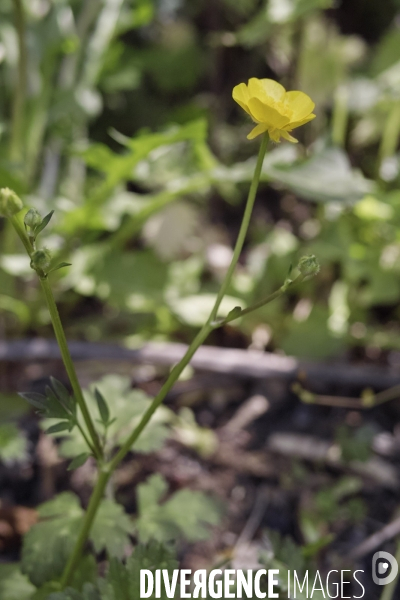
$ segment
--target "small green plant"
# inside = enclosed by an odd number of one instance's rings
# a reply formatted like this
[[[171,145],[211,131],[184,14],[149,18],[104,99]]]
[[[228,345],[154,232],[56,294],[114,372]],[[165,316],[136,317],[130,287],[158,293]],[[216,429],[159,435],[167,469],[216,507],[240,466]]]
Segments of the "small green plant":
[[[235,307],[226,315],[221,314],[222,301],[227,293],[246,238],[269,137],[268,133],[263,133],[258,158],[233,256],[209,316],[181,360],[173,369],[155,399],[137,398],[138,393],[104,384],[84,393],[79,383],[50,283],[52,272],[67,267],[68,263],[55,261],[50,251],[40,246],[40,236],[51,220],[53,211],[43,218],[34,207],[23,214],[23,203],[15,192],[7,188],[0,189],[0,212],[12,224],[30,258],[30,265],[39,280],[72,389],[72,396],[62,383],[53,378],[43,394],[33,393],[21,394],[45,419],[46,433],[64,438],[64,453],[72,459],[68,468],[73,469],[83,465],[90,457],[96,462],[98,475],[86,512],[73,494],[65,493],[40,507],[39,514],[42,519],[25,537],[21,567],[23,575],[13,574],[29,589],[32,584],[39,592],[33,598],[43,598],[52,591],[51,600],[65,600],[69,598],[112,598],[105,591],[129,581],[142,556],[162,554],[157,558],[158,563],[170,560],[168,552],[151,545],[154,536],[166,543],[179,534],[191,540],[200,539],[204,536],[204,524],[216,524],[219,512],[207,497],[195,492],[181,491],[159,507],[159,502],[166,492],[166,483],[156,474],[145,484],[138,487],[139,518],[135,526],[119,505],[104,496],[106,488],[116,469],[132,448],[138,448],[148,430],[151,440],[163,439],[162,418],[156,418],[164,399],[196,352],[212,331],[265,305],[285,293],[289,287],[315,275],[319,268],[314,256],[304,257],[299,261],[297,277],[292,278],[291,271],[278,290],[248,308]],[[262,80],[258,82],[256,104],[264,107],[261,88],[276,85],[282,93],[281,104],[274,109],[265,103],[265,111],[275,111],[277,123],[289,122],[287,116],[279,117],[279,111],[294,114],[310,111],[311,101],[307,99],[305,109],[302,104],[304,95],[292,96],[274,82]],[[89,539],[96,554],[105,550],[111,559],[108,576],[97,586],[94,557],[84,553]],[[150,545],[136,548],[134,556],[125,566],[115,561],[122,559],[129,536],[134,533],[139,540]],[[117,399],[130,394],[136,395],[135,402],[122,403]],[[134,584],[126,583],[127,597],[135,597]],[[82,565],[86,565],[85,586],[80,585]],[[190,507],[190,518],[185,523],[185,505]],[[72,586],[83,592],[61,592]],[[289,129],[296,126],[296,116],[292,117]],[[88,572],[92,573],[93,583],[88,583]]]

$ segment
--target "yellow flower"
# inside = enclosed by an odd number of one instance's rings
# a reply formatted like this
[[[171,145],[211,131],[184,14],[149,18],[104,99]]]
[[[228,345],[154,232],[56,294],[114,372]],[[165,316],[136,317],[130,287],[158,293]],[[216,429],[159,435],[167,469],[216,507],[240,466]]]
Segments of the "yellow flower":
[[[293,91],[287,92],[283,86],[274,80],[250,78],[247,85],[242,83],[234,87],[232,95],[234,100],[246,111],[257,124],[249,134],[247,139],[252,139],[266,131],[274,142],[279,142],[281,137],[296,144],[297,140],[290,135],[290,131],[314,119],[316,115],[312,113],[315,105],[306,93],[299,91]]]

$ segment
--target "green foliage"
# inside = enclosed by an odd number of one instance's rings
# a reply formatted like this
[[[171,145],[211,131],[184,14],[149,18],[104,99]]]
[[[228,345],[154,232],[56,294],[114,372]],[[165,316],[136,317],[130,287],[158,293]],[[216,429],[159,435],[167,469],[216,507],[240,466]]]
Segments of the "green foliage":
[[[0,597],[4,600],[31,600],[32,596],[36,589],[26,575],[22,574],[18,565],[12,564],[0,564]]]
[[[138,545],[131,556],[124,564],[115,559],[111,560],[105,578],[98,578],[97,584],[85,584],[81,592],[71,588],[49,595],[47,600],[138,600],[140,592],[139,587],[141,569],[148,569],[154,572],[157,569],[165,569],[171,574],[178,565],[173,553],[170,549],[156,542],[152,542],[146,545]],[[165,592],[160,597],[166,599]],[[152,594],[151,598],[156,597]]]
[[[78,455],[71,461],[71,462],[68,467],[68,470],[74,470],[84,465],[91,455],[90,453],[83,453]],[[53,430],[51,433],[59,433],[53,429]],[[47,430],[47,433],[49,433],[49,430]],[[61,431],[63,431],[62,428]]]
[[[78,534],[83,512],[77,497],[69,492],[64,492],[55,498],[41,505],[38,510],[41,521],[32,527],[24,538],[21,567],[23,572],[35,586],[39,587],[49,581],[58,579],[61,575],[66,562],[72,550]]]
[[[131,389],[130,378],[116,375],[107,375],[84,392],[85,399],[92,415],[96,417],[99,413],[98,396],[101,395],[109,408],[111,419],[108,423],[106,434],[106,452],[108,453],[122,444],[135,427],[150,404],[151,400],[142,390]],[[169,434],[168,426],[173,416],[171,411],[165,407],[160,407],[135,445],[135,451],[147,453],[160,449]],[[79,431],[75,429],[71,431],[51,432],[56,437],[63,437],[60,449],[61,455],[68,458],[74,458],[78,455],[84,455],[87,451],[87,446]],[[99,435],[103,435],[104,431],[103,423],[99,422]],[[48,426],[49,420],[44,421],[44,427]],[[80,418],[80,412],[78,408],[78,418]]]
[[[140,541],[145,543],[152,539],[156,539],[162,542],[173,540],[178,537],[193,541],[204,539],[208,536],[208,526],[218,524],[221,513],[219,505],[212,499],[201,492],[186,490],[181,490],[175,493],[168,499],[160,504],[160,501],[164,500],[168,489],[167,484],[161,475],[155,474],[150,477],[147,482],[139,485],[137,493],[138,497],[138,519],[136,523],[136,528]]]
[[[279,589],[284,598],[289,592],[288,583],[289,579],[289,571],[291,572],[292,590],[293,592],[293,572],[296,571],[300,581],[308,570],[309,576],[309,581],[311,581],[310,590],[318,569],[317,564],[305,559],[303,549],[294,542],[291,538],[281,536],[279,533],[267,531],[268,548],[261,551],[260,556],[260,562],[268,569],[279,569],[278,582]],[[310,597],[307,592],[305,587],[302,591],[296,589],[296,597],[300,600],[305,600]],[[318,600],[325,598],[325,593],[315,588],[312,597]]]
[[[27,452],[27,441],[25,436],[15,424],[0,424],[0,460],[6,464],[26,460]]]
[[[118,558],[122,558],[129,543],[129,535],[134,532],[134,527],[132,521],[126,514],[122,506],[111,500],[105,499],[101,503],[94,523],[90,534],[90,538],[93,544],[96,553],[100,553],[103,549],[107,551],[108,556]]]
[[[110,418],[110,414],[108,406],[106,401],[103,396],[97,388],[96,388],[94,392],[95,397],[97,404],[101,420],[102,423],[104,427],[107,427],[109,423]]]
[[[71,396],[63,384],[51,376],[51,381],[52,387],[46,385],[46,395],[35,393],[22,393],[21,396],[37,409],[39,414],[48,419],[57,419],[59,422],[49,427],[47,433],[58,433],[66,431],[71,432],[77,423],[76,411],[77,407],[75,401]]]
[[[340,447],[342,457],[345,462],[354,460],[363,461],[370,459],[372,452],[372,444],[375,432],[373,427],[366,425],[355,429],[344,425],[338,428],[336,436],[336,440]]]
[[[223,317],[262,298],[282,284],[283,277],[303,253],[315,254],[321,262],[321,276],[274,303],[233,323],[248,343],[260,324],[271,328],[270,345],[291,354],[316,359],[342,354],[349,345],[400,348],[395,324],[400,296],[400,224],[399,87],[399,33],[394,25],[371,33],[379,39],[371,53],[360,36],[341,34],[331,0],[223,0],[209,11],[208,3],[157,3],[150,0],[108,0],[83,2],[24,3],[28,44],[26,97],[19,97],[17,63],[18,36],[11,2],[2,3],[0,25],[0,74],[4,93],[0,101],[0,187],[9,186],[36,207],[24,217],[29,240],[43,239],[49,249],[34,250],[33,263],[51,273],[61,299],[71,335],[84,339],[126,338],[136,343],[148,338],[189,340],[188,331],[203,323],[213,302],[242,212],[242,204],[254,167],[254,146],[243,139],[250,122],[233,111],[230,99],[232,85],[264,70],[273,77],[308,92],[316,103],[317,119],[301,131],[297,148],[284,143],[268,153],[247,245],[218,315]],[[155,543],[138,547],[125,565],[121,561],[134,533],[142,540],[205,539],[209,526],[217,523],[221,510],[207,495],[183,489],[169,496],[166,482],[157,474],[138,486],[138,516],[133,521],[118,504],[108,499],[102,502],[91,533],[91,547],[110,559],[107,575],[98,580],[94,556],[84,557],[69,590],[60,592],[58,582],[84,516],[78,498],[68,492],[39,507],[40,521],[25,537],[21,573],[16,566],[0,566],[0,596],[6,600],[126,600],[137,598],[138,568],[172,568],[176,561],[169,550]],[[270,536],[274,550],[263,561],[282,569],[281,594],[285,595],[285,569],[303,570],[331,540],[334,527],[357,521],[363,514],[359,480],[348,477],[309,494],[309,505],[300,507],[299,525],[306,544],[301,548],[290,540]],[[6,227],[1,227],[0,288],[1,327],[6,338],[25,334],[42,334],[48,325],[47,316],[38,309],[39,290],[30,281],[29,261],[21,256]],[[152,398],[132,387],[129,378],[107,376],[86,391],[85,397],[107,459],[121,446],[148,409]],[[58,440],[61,454],[71,459],[68,469],[80,468],[89,458],[82,415],[65,387],[54,378],[44,394],[23,395],[45,419],[44,429]],[[132,450],[149,453],[161,449],[172,427],[177,438],[206,457],[215,448],[214,435],[198,426],[189,408],[176,417],[168,408],[160,407]],[[371,452],[372,430],[339,428],[336,438],[344,461],[367,460]],[[7,418],[7,425],[0,425],[0,458],[7,464],[26,458],[27,439]],[[93,315],[81,308],[95,297]],[[14,123],[18,105],[21,109],[19,129]],[[59,270],[71,263],[72,267],[62,279]],[[380,317],[383,306],[389,325]]]
[[[344,152],[336,148],[327,148],[299,164],[295,164],[285,168],[276,167],[269,170],[273,180],[283,184],[301,197],[318,202],[343,202],[351,204],[360,199],[367,193],[375,189],[374,183],[366,179],[361,172],[351,168],[349,160]]]
[[[362,481],[355,477],[345,476],[332,485],[323,487],[314,494],[307,496],[307,502],[301,508],[299,515],[299,524],[305,544],[302,550],[304,557],[313,557],[322,549],[333,541],[339,528],[343,528],[359,521],[365,517],[365,508],[363,500],[355,496],[362,490]]]
[[[84,512],[80,505],[79,500],[75,495],[69,492],[63,492],[54,499],[43,504],[38,509],[40,521],[32,527],[24,538],[21,567],[23,572],[35,586],[39,588],[51,580],[56,580],[61,576],[64,567],[78,535]],[[109,557],[122,558],[125,550],[129,544],[129,536],[135,531],[131,520],[125,513],[123,507],[111,500],[105,499],[101,503],[90,534],[90,539],[96,554],[106,550]],[[81,573],[77,572],[76,581],[82,583],[90,579],[88,573],[92,572],[95,565],[91,563],[82,568]],[[86,563],[94,559],[86,557]]]

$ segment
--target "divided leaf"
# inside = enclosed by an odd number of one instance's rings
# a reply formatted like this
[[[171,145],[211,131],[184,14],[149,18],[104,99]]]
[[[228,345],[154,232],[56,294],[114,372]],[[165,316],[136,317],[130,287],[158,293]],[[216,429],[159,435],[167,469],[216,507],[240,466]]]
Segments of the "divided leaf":
[[[57,579],[61,576],[67,560],[72,551],[78,535],[83,512],[77,496],[69,492],[64,492],[52,500],[41,505],[38,510],[41,520],[29,530],[24,537],[21,563],[22,571],[35,586],[39,587],[51,580]]]
[[[105,578],[98,578],[97,584],[86,583],[80,591],[69,587],[61,592],[56,592],[49,595],[45,600],[137,600],[140,596],[140,570],[145,568],[154,572],[157,569],[166,569],[172,576],[172,571],[177,568],[178,564],[171,550],[155,541],[147,545],[138,545],[131,556],[125,564],[114,558],[110,560],[108,571]],[[163,586],[162,588],[161,600],[167,600]],[[179,586],[174,597],[179,598]],[[156,598],[153,592],[151,599]]]
[[[147,545],[138,544],[125,566],[115,559],[111,560],[108,572],[105,580],[99,580],[99,586],[101,593],[101,600],[137,600],[140,596],[140,569],[148,569],[154,572],[157,569],[166,569],[171,576],[173,570],[179,566],[171,550],[157,542],[153,541]],[[167,600],[164,589],[162,585],[162,591],[161,598]],[[179,597],[179,589],[175,597]],[[154,593],[151,598],[155,597]]]
[[[129,535],[133,534],[134,530],[134,526],[130,518],[125,512],[122,506],[109,499],[105,499],[101,503],[90,534],[90,538],[97,554],[105,549],[110,557],[122,558],[126,548],[129,543]]]
[[[74,409],[74,404],[68,391],[64,385],[58,380],[53,377],[50,377],[51,385],[57,396],[60,402],[72,413]]]
[[[27,577],[21,572],[19,564],[11,563],[13,564],[0,564],[0,597],[4,600],[31,600],[32,596],[36,589],[29,581]]]
[[[100,405],[104,418],[116,416],[107,422],[107,452],[111,451],[112,447],[117,447],[123,444],[151,403],[151,399],[141,390],[131,388],[130,378],[117,375],[106,375],[89,390],[84,390],[84,396],[91,415],[101,414]],[[134,447],[134,452],[151,452],[160,449],[169,433],[167,425],[173,420],[173,412],[162,405],[156,412]],[[64,439],[60,447],[61,455],[68,458],[73,458],[78,454],[87,452],[88,448],[77,429],[76,429],[67,435],[61,434]],[[96,391],[105,399],[109,399],[107,403],[111,408],[111,415],[109,408],[107,414],[101,400],[99,406],[99,396]]]
[[[23,393],[19,395],[35,407],[40,415],[48,419],[57,419],[61,422],[52,425],[45,431],[50,434],[65,432],[71,432],[76,424],[76,405],[74,399],[70,395],[68,391],[62,383],[51,376],[50,380],[52,387],[46,386],[45,391],[45,395],[36,393]]]
[[[88,583],[83,586],[82,592],[80,592],[72,588],[68,588],[60,592],[56,592],[49,595],[46,600],[102,600],[100,594],[92,584]]]
[[[139,515],[136,525],[140,541],[146,542],[153,538],[164,543],[179,537],[191,541],[206,539],[209,534],[208,526],[218,525],[221,514],[221,508],[211,497],[201,492],[184,489],[175,493],[163,504],[158,503],[167,492],[167,483],[161,475],[153,474],[145,483],[138,485],[138,507]]]

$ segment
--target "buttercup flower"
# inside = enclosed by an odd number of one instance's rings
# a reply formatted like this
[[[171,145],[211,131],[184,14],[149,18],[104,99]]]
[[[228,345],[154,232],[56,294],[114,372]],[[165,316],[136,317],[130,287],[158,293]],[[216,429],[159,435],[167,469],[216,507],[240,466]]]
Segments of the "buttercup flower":
[[[287,92],[283,86],[274,80],[250,78],[247,85],[242,83],[234,87],[232,95],[234,100],[246,111],[257,124],[246,138],[251,139],[267,131],[272,141],[279,142],[281,137],[296,144],[297,140],[289,134],[292,130],[314,119],[316,115],[312,113],[315,105],[307,94],[300,91],[291,91]]]

